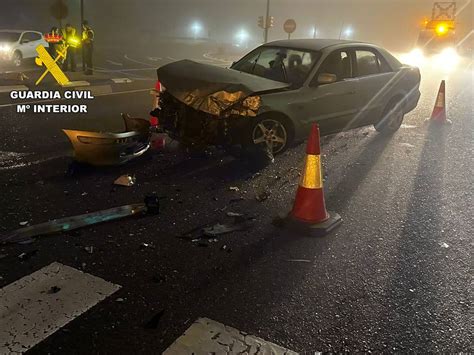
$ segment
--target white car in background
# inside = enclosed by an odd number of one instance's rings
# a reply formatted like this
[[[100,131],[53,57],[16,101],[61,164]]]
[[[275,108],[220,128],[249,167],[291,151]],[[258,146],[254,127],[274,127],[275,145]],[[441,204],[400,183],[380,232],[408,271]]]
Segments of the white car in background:
[[[21,66],[24,59],[33,58],[37,56],[36,49],[37,45],[42,45],[46,48],[50,47],[44,39],[42,33],[37,31],[7,30],[0,30],[0,59],[11,63],[17,67]]]

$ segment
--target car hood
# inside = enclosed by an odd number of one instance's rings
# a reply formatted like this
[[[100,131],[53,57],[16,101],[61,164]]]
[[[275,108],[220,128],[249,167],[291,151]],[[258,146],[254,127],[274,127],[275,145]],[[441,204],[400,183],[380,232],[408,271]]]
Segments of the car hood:
[[[259,95],[284,89],[289,88],[290,84],[275,81],[235,70],[199,63],[189,60],[182,60],[163,66],[157,70],[158,78],[165,88],[167,92],[183,103],[197,110],[218,116],[232,107],[239,103],[240,109],[237,114],[254,116],[258,110],[261,101]]]

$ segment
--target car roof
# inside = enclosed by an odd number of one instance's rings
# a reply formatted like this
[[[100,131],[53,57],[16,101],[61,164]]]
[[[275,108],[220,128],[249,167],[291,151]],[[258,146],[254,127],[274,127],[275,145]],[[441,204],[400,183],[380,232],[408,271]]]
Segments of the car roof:
[[[290,48],[297,49],[304,49],[316,51],[319,51],[329,47],[335,46],[339,46],[343,47],[346,45],[364,45],[375,46],[368,43],[360,42],[356,41],[333,39],[292,39],[288,40],[281,40],[270,42],[263,46],[273,46]]]
[[[15,30],[11,29],[13,30],[7,29],[0,29],[0,32],[18,33],[29,32],[41,33],[40,31],[30,30]]]

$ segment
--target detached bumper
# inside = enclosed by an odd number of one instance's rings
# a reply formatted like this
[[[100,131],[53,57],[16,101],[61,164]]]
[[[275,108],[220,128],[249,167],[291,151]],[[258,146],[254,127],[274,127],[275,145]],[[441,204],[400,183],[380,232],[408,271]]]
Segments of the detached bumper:
[[[62,130],[68,137],[74,149],[74,159],[79,162],[97,166],[120,165],[140,156],[146,152],[150,147],[150,127],[148,121],[141,119],[137,119],[124,117],[126,127],[126,131],[121,133],[81,131],[77,130]]]

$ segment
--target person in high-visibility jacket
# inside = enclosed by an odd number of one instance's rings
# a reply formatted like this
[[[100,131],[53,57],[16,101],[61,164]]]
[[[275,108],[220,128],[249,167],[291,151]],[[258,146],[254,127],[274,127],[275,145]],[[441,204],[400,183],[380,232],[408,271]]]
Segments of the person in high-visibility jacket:
[[[93,47],[95,36],[93,29],[89,25],[88,21],[83,21],[82,28],[83,32],[82,33],[82,40],[84,60],[85,70],[86,75],[93,75]]]
[[[48,50],[49,53],[53,59],[58,55],[57,51],[60,47],[60,43],[62,40],[62,38],[57,27],[52,27],[51,31],[49,33],[45,34],[44,38],[49,45]]]
[[[76,30],[71,24],[66,24],[65,28],[61,30],[64,43],[67,47],[66,58],[63,65],[63,71],[67,71],[69,67],[73,73],[76,69],[76,62],[75,57],[76,49],[80,44],[80,40],[76,36]]]

